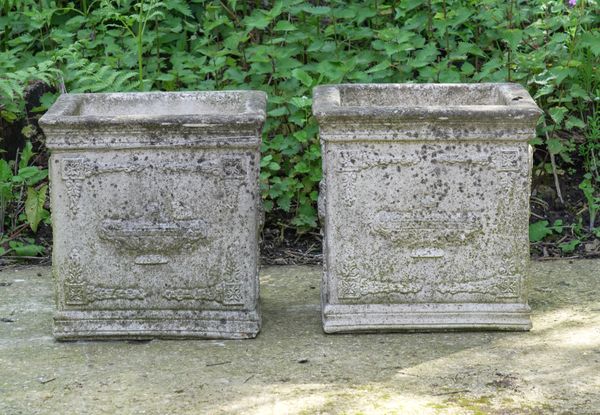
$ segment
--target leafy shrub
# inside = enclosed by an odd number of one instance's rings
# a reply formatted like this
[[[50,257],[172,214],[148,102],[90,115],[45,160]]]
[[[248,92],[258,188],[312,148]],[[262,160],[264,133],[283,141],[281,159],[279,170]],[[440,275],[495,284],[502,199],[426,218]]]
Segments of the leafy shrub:
[[[64,1],[2,0],[0,47],[0,114],[6,119],[16,119],[22,110],[22,88],[32,79],[46,80],[69,92],[85,91],[259,89],[269,93],[268,121],[264,132],[261,186],[266,212],[287,212],[291,226],[302,232],[317,226],[316,212],[317,184],[321,178],[319,146],[315,121],[311,117],[311,89],[318,84],[350,82],[519,82],[526,86],[548,115],[540,125],[536,174],[546,172],[558,178],[577,152],[584,156],[591,198],[597,204],[598,194],[597,149],[600,39],[599,25],[600,11],[596,0],[579,0],[574,7],[568,2],[540,0],[499,2],[490,0],[322,1],[150,0],[136,1],[128,0]],[[54,98],[48,95],[43,101],[48,106]]]
[[[43,247],[35,243],[35,240],[27,236],[25,231],[29,229],[35,233],[42,221],[49,221],[49,212],[45,209],[48,186],[45,182],[49,171],[30,164],[34,155],[31,143],[27,142],[22,152],[18,155],[16,160],[8,162],[0,158],[0,256],[8,254],[19,256],[34,256],[43,252]]]

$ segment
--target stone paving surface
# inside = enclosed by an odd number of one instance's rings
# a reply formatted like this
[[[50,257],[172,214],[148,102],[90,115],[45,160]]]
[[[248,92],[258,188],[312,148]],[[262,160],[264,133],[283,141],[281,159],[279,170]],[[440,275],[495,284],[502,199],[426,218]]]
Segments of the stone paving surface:
[[[264,326],[256,340],[230,341],[75,342],[62,344],[51,338],[52,290],[49,267],[13,267],[0,271],[0,414],[394,414],[600,414],[600,260],[533,262],[531,298],[533,329],[530,333],[483,332],[399,334],[324,335],[321,328],[319,306],[320,268],[303,266],[267,267],[261,271],[261,291]]]

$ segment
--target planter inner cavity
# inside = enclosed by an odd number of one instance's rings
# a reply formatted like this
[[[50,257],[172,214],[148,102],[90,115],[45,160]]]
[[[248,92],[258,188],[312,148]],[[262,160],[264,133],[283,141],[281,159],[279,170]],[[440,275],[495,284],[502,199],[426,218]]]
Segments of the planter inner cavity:
[[[379,107],[405,107],[428,106],[456,106],[507,105],[506,98],[498,86],[494,84],[476,84],[470,85],[450,84],[442,85],[420,84],[370,84],[358,89],[352,85],[340,86],[340,105],[346,107],[362,107],[366,106]]]
[[[249,91],[213,92],[106,94],[64,94],[40,121],[51,153],[50,163],[51,199],[54,237],[53,262],[57,299],[54,334],[59,340],[110,338],[247,338],[256,336],[260,328],[260,315],[258,307],[258,238],[262,220],[258,182],[260,158],[260,135],[265,116],[265,93]]]
[[[324,228],[323,324],[326,332],[479,329],[529,330],[530,322],[527,301],[529,191],[531,154],[527,141],[535,135],[535,126],[540,111],[524,89],[515,84],[367,85],[318,86],[313,97],[313,111],[319,122],[323,167],[319,211]]]
[[[249,101],[243,98],[243,93],[208,92],[201,95],[194,93],[181,93],[177,96],[167,95],[161,93],[103,94],[102,98],[98,96],[82,96],[72,114],[64,115],[83,116],[106,116],[131,117],[172,116],[210,114],[237,114],[249,111]]]

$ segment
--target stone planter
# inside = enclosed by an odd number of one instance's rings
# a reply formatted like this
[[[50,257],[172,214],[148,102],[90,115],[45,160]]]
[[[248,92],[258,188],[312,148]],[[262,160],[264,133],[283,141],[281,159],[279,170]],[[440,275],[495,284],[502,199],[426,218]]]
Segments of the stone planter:
[[[324,230],[324,274],[322,292],[322,313],[324,329],[327,333],[390,330],[420,331],[463,329],[529,330],[531,326],[527,301],[527,281],[529,256],[528,229],[531,155],[527,140],[535,136],[535,124],[541,112],[523,87],[512,84],[381,84],[323,86],[315,89],[312,109],[319,123],[323,158],[323,177],[319,210]]]
[[[47,137],[47,146],[51,150],[50,169],[52,214],[54,238],[53,269],[57,295],[54,335],[57,339],[186,337],[195,338],[252,338],[261,329],[258,302],[258,236],[262,221],[258,184],[261,132],[265,117],[266,96],[263,92],[232,91],[222,92],[99,94],[64,94],[40,121]]]

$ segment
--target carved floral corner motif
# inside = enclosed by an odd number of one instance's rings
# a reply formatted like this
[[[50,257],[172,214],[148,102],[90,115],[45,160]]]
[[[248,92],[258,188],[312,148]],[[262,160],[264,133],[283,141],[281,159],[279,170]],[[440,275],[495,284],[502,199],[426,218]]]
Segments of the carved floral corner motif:
[[[66,306],[84,306],[99,301],[121,299],[132,301],[145,299],[147,295],[146,291],[138,287],[108,287],[91,284],[83,278],[84,269],[78,249],[73,249],[64,264],[64,268],[65,276],[63,284],[64,297]]]
[[[80,157],[76,158],[66,158],[62,160],[62,175],[67,191],[69,214],[76,215],[79,209],[78,203],[81,195],[81,190],[84,179],[89,176],[91,168],[89,160],[85,158]]]
[[[497,294],[497,298],[518,298],[521,292],[522,278],[517,275],[504,275],[498,277],[499,280],[494,288]]]
[[[223,171],[226,179],[239,179],[244,177],[246,173],[244,166],[243,158],[237,157],[226,157],[222,159],[222,165]]]
[[[80,255],[77,249],[73,249],[65,263],[64,268],[65,272],[64,289],[65,305],[83,305],[87,304],[86,284],[82,276],[83,268],[81,262]]]
[[[243,305],[243,293],[241,284],[237,283],[224,283],[223,286],[223,305]]]
[[[362,295],[360,283],[360,278],[358,266],[352,262],[347,262],[341,266],[339,270],[338,289],[338,298],[343,299],[358,299]]]
[[[504,149],[497,152],[494,158],[497,171],[502,172],[512,172],[519,171],[521,167],[519,166],[520,156],[518,148],[510,148],[508,149]]]

